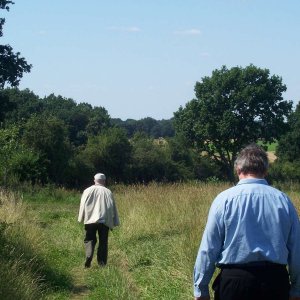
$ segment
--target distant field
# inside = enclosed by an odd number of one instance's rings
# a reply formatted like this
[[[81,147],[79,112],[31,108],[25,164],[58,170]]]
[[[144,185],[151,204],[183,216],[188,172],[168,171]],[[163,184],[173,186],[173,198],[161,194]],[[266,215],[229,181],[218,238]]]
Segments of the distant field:
[[[113,300],[118,299],[131,300],[176,299],[183,300],[192,298],[192,270],[210,204],[213,198],[222,190],[230,186],[226,184],[187,184],[136,186],[117,186],[112,188],[116,197],[122,225],[110,233],[108,267],[99,269],[94,261],[91,268],[86,271],[83,267],[84,258],[83,241],[83,225],[76,222],[80,195],[63,190],[44,191],[25,195],[25,202],[18,209],[19,214],[12,214],[11,225],[1,231],[2,242],[0,252],[9,256],[9,266],[3,275],[3,267],[7,262],[2,255],[0,273],[1,278],[9,278],[10,284],[5,287],[16,286],[21,290],[13,292],[15,299],[98,299]],[[300,193],[290,192],[291,196],[300,212]],[[7,243],[9,251],[3,248],[3,244]],[[24,278],[22,282],[18,282],[21,273]],[[22,250],[27,254],[22,256]],[[16,206],[12,205],[11,210]]]
[[[276,148],[278,144],[277,140],[276,142],[267,144],[267,149],[268,157],[270,162],[274,162],[275,161],[277,157],[275,155]],[[263,144],[259,142],[258,142],[259,145]]]
[[[276,148],[278,144],[277,140],[276,142],[270,143],[267,144],[267,151],[274,152],[276,151]],[[262,143],[260,142],[257,143],[260,145],[262,145]]]
[[[272,151],[275,152],[276,150],[276,148],[278,144],[278,142],[276,142],[268,144],[268,151]]]

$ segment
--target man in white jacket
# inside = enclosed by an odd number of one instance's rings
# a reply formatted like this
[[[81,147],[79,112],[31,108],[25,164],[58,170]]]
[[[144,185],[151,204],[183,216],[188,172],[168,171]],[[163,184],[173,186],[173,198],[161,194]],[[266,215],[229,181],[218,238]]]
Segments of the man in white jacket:
[[[105,187],[106,177],[103,173],[97,173],[94,177],[94,184],[86,189],[84,191],[81,198],[78,221],[84,223],[86,233],[84,241],[86,258],[85,265],[86,268],[90,268],[96,243],[97,243],[97,233],[98,231],[99,241],[97,253],[97,259],[99,266],[103,266],[107,264],[108,244],[108,237],[109,229],[119,225],[118,213],[112,192],[107,188]]]

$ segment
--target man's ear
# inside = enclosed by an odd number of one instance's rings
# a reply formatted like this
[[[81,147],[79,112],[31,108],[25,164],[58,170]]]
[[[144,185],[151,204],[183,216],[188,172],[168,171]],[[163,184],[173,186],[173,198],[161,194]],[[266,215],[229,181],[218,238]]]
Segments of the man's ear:
[[[235,170],[238,176],[242,173],[241,172],[240,168],[237,167]]]

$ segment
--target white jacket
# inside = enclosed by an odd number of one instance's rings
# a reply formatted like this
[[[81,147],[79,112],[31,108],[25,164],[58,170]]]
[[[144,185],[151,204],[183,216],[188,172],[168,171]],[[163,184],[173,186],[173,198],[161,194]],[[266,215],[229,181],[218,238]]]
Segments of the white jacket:
[[[78,220],[80,222],[84,222],[84,224],[98,223],[100,220],[104,220],[104,224],[111,229],[114,227],[119,225],[119,221],[118,214],[113,195],[111,191],[105,187],[101,185],[94,185],[84,190],[81,199]]]

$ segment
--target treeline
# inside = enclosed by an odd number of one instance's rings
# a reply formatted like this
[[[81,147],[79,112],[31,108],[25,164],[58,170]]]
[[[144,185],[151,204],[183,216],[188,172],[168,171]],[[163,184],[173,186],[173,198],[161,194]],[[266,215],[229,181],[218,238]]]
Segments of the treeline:
[[[213,70],[211,76],[206,76],[194,85],[195,98],[176,111],[173,119],[159,121],[149,118],[138,120],[130,120],[111,119],[106,109],[102,107],[94,107],[87,103],[77,103],[73,100],[52,94],[42,99],[27,89],[22,91],[16,89],[24,73],[29,73],[32,67],[18,52],[15,53],[10,45],[0,45],[0,185],[8,186],[20,183],[41,184],[51,183],[71,187],[80,187],[90,183],[94,172],[105,172],[112,181],[130,183],[156,181],[166,181],[220,179],[234,181],[234,161],[241,148],[248,144],[258,142],[265,146],[278,140],[277,159],[270,169],[270,178],[277,180],[300,180],[300,108],[299,103],[293,112],[291,100],[284,100],[282,95],[287,89],[280,76],[270,74],[270,70],[259,68],[251,64],[244,68],[238,66],[228,69],[225,65],[218,70]],[[8,10],[14,2],[7,0],[0,0],[0,9]],[[0,18],[0,38],[3,34],[4,18]]]
[[[228,70],[225,66],[220,70],[213,71],[212,76],[204,78],[194,86],[196,98],[190,101],[176,112],[173,119],[157,121],[151,118],[132,120],[111,119],[106,109],[102,107],[94,107],[87,103],[77,103],[72,99],[51,95],[41,98],[27,89],[23,90],[12,88],[0,89],[0,186],[12,186],[20,182],[32,184],[52,184],[75,188],[80,188],[90,183],[95,172],[105,172],[111,181],[126,183],[147,183],[151,181],[168,182],[191,180],[228,180],[234,182],[236,178],[233,173],[235,157],[242,147],[250,143],[258,142],[265,146],[275,141],[279,142],[276,152],[277,159],[271,166],[269,178],[282,181],[300,181],[300,104],[293,110],[291,101],[283,100],[282,93],[287,89],[279,76],[269,76],[269,71],[251,65],[245,68],[237,67]]]
[[[52,94],[42,99],[29,90],[20,90],[16,88],[0,90],[1,111],[0,120],[1,124],[0,133],[0,185],[12,185],[18,182],[37,184],[52,183],[69,187],[81,187],[91,182],[94,173],[103,172],[107,174],[111,181],[129,183],[156,181],[174,181],[192,179],[204,179],[216,174],[216,167],[213,162],[200,156],[193,150],[187,147],[183,137],[174,137],[174,131],[171,120],[157,121],[151,118],[146,118],[138,121],[132,120],[122,121],[117,119],[112,120],[104,107],[94,107],[86,103],[77,103],[73,100]]]
[[[130,119],[123,121],[118,118],[111,118],[111,124],[123,128],[126,132],[128,137],[131,138],[137,133],[144,133],[150,137],[154,138],[167,137],[174,137],[175,133],[173,123],[173,119],[165,120],[156,120],[150,117],[149,117],[138,120]]]
[[[295,111],[292,112],[288,119],[288,129],[284,135],[280,137],[276,152],[277,158],[275,162],[272,166],[270,170],[270,176],[274,179],[280,181],[293,181],[300,182],[300,101],[296,107]]]

